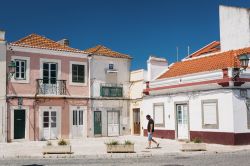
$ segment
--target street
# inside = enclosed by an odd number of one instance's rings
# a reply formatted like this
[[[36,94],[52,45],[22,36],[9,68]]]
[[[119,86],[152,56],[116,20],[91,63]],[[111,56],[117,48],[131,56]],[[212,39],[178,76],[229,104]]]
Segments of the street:
[[[125,166],[152,166],[150,165],[159,166],[216,166],[250,166],[250,150],[247,151],[243,151],[227,153],[217,153],[219,154],[214,153],[210,154],[199,153],[172,155],[162,155],[149,157],[133,158],[100,158],[96,159],[84,158],[75,159],[77,158],[72,158],[54,159],[56,158],[46,159],[4,159],[0,160],[0,165],[4,165],[4,166],[8,165],[27,166],[38,166],[53,165],[57,166],[62,165],[83,165],[100,166],[98,165],[107,166],[114,166],[118,165]]]

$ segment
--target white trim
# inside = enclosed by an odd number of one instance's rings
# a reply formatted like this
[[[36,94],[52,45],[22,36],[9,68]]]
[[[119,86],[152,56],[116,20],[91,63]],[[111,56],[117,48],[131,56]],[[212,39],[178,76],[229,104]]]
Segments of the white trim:
[[[41,54],[56,55],[61,56],[72,57],[81,58],[85,58],[83,59],[87,58],[88,54],[89,53],[79,53],[63,51],[58,51],[46,49],[31,48],[27,47],[23,47],[15,46],[8,44],[7,49],[8,50],[24,52],[34,53]]]
[[[69,69],[70,67],[69,78],[69,85],[78,86],[87,86],[87,69],[88,71],[87,63],[85,62],[74,61],[70,61],[70,62],[69,66],[70,65]],[[84,65],[84,83],[78,83],[72,82],[72,66],[73,64],[80,65]]]
[[[60,106],[39,106],[39,139],[40,141],[43,137],[43,112],[45,111],[52,110],[52,109],[56,111],[58,116],[56,117],[57,119],[57,127],[58,133],[57,138],[60,139],[61,137],[61,117],[62,107]]]
[[[60,80],[61,78],[61,60],[57,59],[42,58],[40,58],[40,79],[43,79],[43,63],[47,63],[45,62],[49,63],[50,62],[59,64],[58,65],[58,66],[57,73],[58,71],[57,76],[57,80]]]
[[[70,105],[69,108],[69,117],[68,115],[69,119],[69,138],[73,138],[72,129],[72,125],[73,127],[72,122],[73,124],[72,118],[72,114],[73,110],[83,110],[83,132],[82,130],[83,134],[83,138],[86,138],[87,136],[87,118],[88,120],[87,115],[88,117],[87,112],[87,106],[74,106]]]
[[[7,95],[7,97],[17,97],[19,96],[32,98],[33,97],[39,97],[54,98],[58,98],[62,97],[67,98],[80,98],[78,99],[85,98],[89,98],[89,96],[71,95],[73,96],[61,95],[47,95],[49,94],[43,95],[38,95],[32,94],[34,95],[22,94],[18,94],[16,95]]]
[[[26,62],[26,68],[25,75],[25,79],[21,80],[23,79],[18,80],[20,79],[15,79],[15,77],[14,75],[11,79],[11,82],[16,83],[30,83],[30,57],[18,56],[11,56],[11,60],[25,60]]]
[[[29,140],[29,107],[27,106],[22,106],[21,109],[24,110],[25,110],[25,139],[23,140]],[[14,139],[14,110],[18,110],[20,108],[17,106],[12,106],[10,107],[11,115],[11,134],[10,132],[11,136],[11,140],[14,140],[15,141],[20,139]]]

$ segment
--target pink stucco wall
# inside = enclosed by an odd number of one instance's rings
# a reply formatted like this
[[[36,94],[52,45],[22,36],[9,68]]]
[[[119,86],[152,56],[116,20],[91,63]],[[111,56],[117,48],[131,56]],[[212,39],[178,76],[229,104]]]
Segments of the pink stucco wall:
[[[11,56],[19,56],[30,57],[30,82],[28,83],[19,83],[9,82],[8,86],[8,90],[9,94],[13,94],[18,95],[18,94],[27,95],[35,95],[36,91],[36,86],[37,84],[36,79],[42,78],[40,76],[40,58],[61,60],[61,74],[60,79],[62,80],[66,80],[67,94],[67,95],[72,96],[88,96],[88,75],[86,81],[87,85],[85,86],[75,86],[69,85],[70,60],[71,61],[82,62],[86,62],[87,64],[87,58],[68,57],[64,56],[51,55],[34,53],[21,52],[15,51],[14,53],[10,51],[7,51],[7,58],[8,62],[10,62]],[[88,68],[86,65],[86,74],[88,74]]]

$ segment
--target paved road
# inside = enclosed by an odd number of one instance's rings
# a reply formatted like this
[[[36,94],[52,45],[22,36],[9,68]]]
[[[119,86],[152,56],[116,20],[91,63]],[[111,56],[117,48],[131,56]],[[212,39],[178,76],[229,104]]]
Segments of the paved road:
[[[0,159],[0,165],[4,165],[4,166],[8,165],[29,166],[38,166],[53,165],[57,166],[66,165],[79,165],[102,166],[115,166],[119,165],[124,166],[250,166],[250,151],[241,151],[239,152],[230,153],[208,154],[200,154],[202,153],[189,155],[188,154],[182,155],[173,155],[157,156],[141,158],[125,158],[121,159],[117,158],[103,159],[90,159],[86,158],[78,159],[74,158],[64,159]]]

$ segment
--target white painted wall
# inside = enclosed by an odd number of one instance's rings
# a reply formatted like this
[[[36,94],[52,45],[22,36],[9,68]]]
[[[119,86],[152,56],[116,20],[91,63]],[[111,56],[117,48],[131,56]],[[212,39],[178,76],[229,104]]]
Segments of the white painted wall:
[[[154,79],[165,70],[168,68],[168,63],[166,59],[165,58],[161,58],[151,57],[151,55],[147,61],[147,67],[148,75],[147,79],[149,80],[153,80]]]
[[[5,142],[6,140],[6,120],[6,82],[7,78],[6,71],[6,48],[5,33],[4,31],[0,31],[0,72],[0,86],[1,84],[0,89],[0,142]]]
[[[223,90],[209,91],[201,92],[183,93],[177,94],[157,96],[149,96],[144,98],[142,104],[142,110],[144,115],[151,114],[149,115],[153,116],[153,103],[159,103],[163,102],[165,109],[165,128],[157,128],[155,129],[175,130],[176,117],[175,116],[175,102],[179,102],[188,101],[189,105],[189,111],[190,131],[203,131],[226,132],[233,132],[234,128],[233,121],[234,121],[233,114],[233,109],[232,98],[233,94],[232,90],[227,89]],[[202,129],[202,106],[201,104],[202,100],[206,100],[209,99],[218,99],[219,123],[219,129]],[[143,126],[145,130],[147,126],[147,122],[144,117]]]
[[[235,7],[224,6],[220,6],[219,8],[220,22],[220,35],[221,51],[225,51],[235,49],[241,48],[248,47],[250,46],[250,9]]]
[[[233,93],[233,100],[234,118],[234,123],[235,127],[234,132],[237,133],[245,133],[250,132],[250,129],[248,129],[247,122],[247,111],[246,98],[242,98],[240,95],[240,90],[234,90]],[[250,96],[250,92],[248,89],[248,96]]]
[[[117,58],[113,58],[102,56],[95,56],[92,58],[91,67],[91,80],[92,84],[91,88],[92,92],[92,97],[100,97],[100,84],[102,83],[106,83],[106,71],[108,68],[110,63],[113,63],[114,65],[114,69],[116,69],[118,71],[117,76],[117,84],[123,84],[123,91],[124,97],[129,98],[129,91],[130,67],[130,60],[128,59]]]
[[[90,112],[91,122],[89,129],[90,136],[94,136],[94,115],[93,111],[102,111],[102,136],[107,136],[107,111],[116,110],[120,110],[120,135],[130,134],[129,108],[129,101],[130,93],[129,95],[130,77],[130,65],[131,59],[116,58],[94,55],[91,60],[91,67],[90,71],[91,73],[90,82],[91,97],[96,99],[91,101],[91,107],[92,111]],[[110,64],[114,64],[114,69],[117,70],[117,84],[123,84],[123,98],[112,98],[112,100],[106,100],[101,98],[100,93],[100,83],[107,83],[106,76],[107,70]]]

